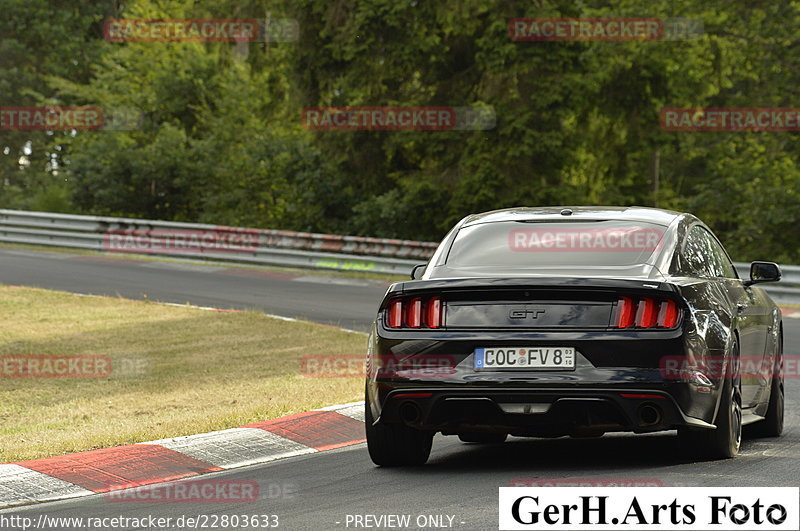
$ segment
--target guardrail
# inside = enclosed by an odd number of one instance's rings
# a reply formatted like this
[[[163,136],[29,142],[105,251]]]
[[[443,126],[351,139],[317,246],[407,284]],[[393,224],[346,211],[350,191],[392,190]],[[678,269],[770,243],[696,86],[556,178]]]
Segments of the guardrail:
[[[792,304],[800,304],[800,266],[786,265],[781,264],[782,280],[778,283],[772,283],[760,284],[759,286],[765,289],[776,302],[780,302]],[[734,262],[736,268],[740,278],[747,279],[750,277],[750,263]]]
[[[427,261],[436,249],[437,243],[405,240],[333,235],[289,231],[241,228],[202,224],[109,217],[102,217],[0,209],[0,242],[61,247],[111,252],[166,256],[261,265],[362,271],[402,275],[408,275],[414,265]],[[780,284],[769,284],[763,286],[776,301],[800,304],[800,266],[782,265],[783,279]],[[736,262],[741,278],[749,278],[749,264]]]
[[[202,224],[123,218],[89,216],[0,209],[0,242],[61,247],[132,254],[144,254],[276,266],[363,271],[403,275],[408,275],[414,265],[427,261],[438,244],[433,243],[391,239],[332,235],[276,230],[251,229]]]

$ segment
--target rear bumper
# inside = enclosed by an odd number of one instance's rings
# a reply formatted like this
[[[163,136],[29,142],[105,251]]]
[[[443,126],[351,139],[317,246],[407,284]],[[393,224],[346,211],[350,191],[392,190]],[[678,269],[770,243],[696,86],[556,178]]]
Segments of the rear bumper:
[[[438,330],[400,331],[386,330],[378,318],[371,334],[367,359],[367,396],[373,417],[384,423],[404,422],[420,429],[450,433],[480,430],[504,431],[513,435],[550,436],[593,434],[616,431],[651,432],[686,427],[713,429],[722,381],[699,383],[682,372],[667,370],[668,362],[684,360],[702,360],[714,352],[688,339],[683,330],[595,330],[591,331],[515,330]],[[475,352],[477,348],[523,346],[571,347],[575,349],[575,366],[570,370],[541,370],[475,369]],[[643,398],[622,395],[651,395]]]
[[[594,388],[590,389],[532,388],[527,389],[415,387],[386,389],[377,423],[403,423],[420,429],[452,434],[468,431],[499,431],[521,436],[599,435],[605,432],[618,431],[649,432],[667,430],[685,426],[713,429],[713,425],[701,420],[687,416],[668,392],[643,388]]]

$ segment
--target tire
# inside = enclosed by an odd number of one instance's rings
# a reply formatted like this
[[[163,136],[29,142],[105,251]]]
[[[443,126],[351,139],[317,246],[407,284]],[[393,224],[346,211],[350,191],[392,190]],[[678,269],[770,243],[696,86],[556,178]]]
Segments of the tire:
[[[694,453],[714,459],[732,458],[738,454],[740,448],[742,436],[742,413],[739,377],[729,374],[725,380],[716,420],[716,429],[710,430],[695,431],[686,429],[679,429],[679,435],[687,447]],[[734,349],[732,359],[738,359],[739,355],[738,345],[734,345]]]
[[[705,432],[708,455],[713,458],[731,458],[738,454],[741,442],[742,432],[742,416],[741,399],[736,386],[732,381],[728,380],[718,414],[717,421],[717,429],[709,432]]]
[[[772,383],[769,403],[765,419],[753,425],[753,435],[757,437],[778,437],[782,434],[784,422],[784,391],[783,382],[777,379],[773,379]]]
[[[507,433],[483,432],[468,432],[464,433],[460,433],[458,436],[461,441],[465,443],[496,444],[504,443],[507,437]]]
[[[373,425],[374,421],[368,399],[365,399],[365,420],[367,444],[370,457],[374,464],[384,467],[412,466],[425,464],[429,457],[432,445],[433,433],[414,429],[402,424],[381,424]]]
[[[778,360],[777,367],[774,369],[779,371],[779,375],[773,378],[771,382],[770,396],[767,411],[764,420],[758,422],[752,425],[752,434],[756,437],[777,437],[782,434],[784,423],[784,382],[783,371],[780,370],[782,362],[782,338],[779,344],[777,360]]]

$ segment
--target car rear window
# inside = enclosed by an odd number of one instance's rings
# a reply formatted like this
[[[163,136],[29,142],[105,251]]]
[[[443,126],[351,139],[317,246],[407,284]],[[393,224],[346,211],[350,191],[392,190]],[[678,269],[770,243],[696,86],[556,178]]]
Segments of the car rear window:
[[[665,226],[647,223],[615,220],[585,222],[523,222],[515,221],[483,223],[462,228],[454,240],[446,261],[447,265],[454,268],[498,266],[503,268],[593,266],[627,266],[644,263],[660,248]]]

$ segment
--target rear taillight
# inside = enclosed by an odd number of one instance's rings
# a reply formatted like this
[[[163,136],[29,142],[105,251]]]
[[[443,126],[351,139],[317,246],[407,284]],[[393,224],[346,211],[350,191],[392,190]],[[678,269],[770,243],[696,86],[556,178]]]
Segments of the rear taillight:
[[[441,301],[439,297],[433,297],[427,301],[426,310],[426,318],[425,323],[428,328],[439,328],[442,322]]]
[[[400,328],[402,325],[402,301],[399,299],[395,299],[389,303],[388,307],[387,318],[387,325],[392,328]]]
[[[633,326],[636,309],[636,305],[632,299],[627,297],[622,297],[618,302],[616,319],[615,320],[615,326],[619,328],[627,328]]]
[[[390,328],[440,328],[443,324],[443,304],[439,296],[435,296],[427,299],[419,297],[409,298],[405,299],[401,298],[392,299],[387,306],[386,317],[386,325]]]
[[[413,328],[420,328],[422,321],[422,302],[420,298],[412,298],[407,304],[406,326]]]
[[[627,297],[621,297],[617,304],[614,320],[612,326],[616,328],[674,328],[680,320],[680,313],[677,303],[672,300],[657,299],[652,297],[645,297],[638,299]]]
[[[672,328],[677,325],[679,317],[679,313],[677,305],[675,301],[669,300],[661,303],[657,320],[657,327]]]
[[[649,298],[644,298],[638,302],[635,324],[636,328],[650,328],[655,326],[657,317],[656,306],[656,300]]]

